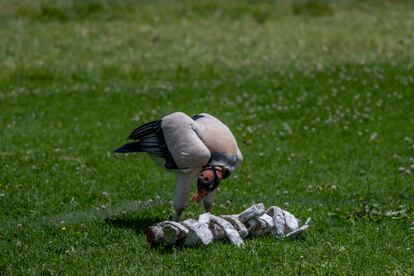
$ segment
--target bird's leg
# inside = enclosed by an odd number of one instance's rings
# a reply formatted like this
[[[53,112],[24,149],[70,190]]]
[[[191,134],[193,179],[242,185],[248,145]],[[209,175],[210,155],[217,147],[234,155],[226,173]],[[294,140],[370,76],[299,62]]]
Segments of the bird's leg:
[[[204,208],[206,212],[211,212],[213,205],[214,197],[216,190],[215,190],[211,192],[206,196],[204,197],[203,202]]]
[[[185,209],[188,196],[190,189],[192,184],[195,179],[197,172],[195,172],[181,173],[181,172],[176,174],[176,184],[173,202],[173,207],[175,211],[175,216],[173,217],[174,221],[179,221],[179,219],[184,209]]]

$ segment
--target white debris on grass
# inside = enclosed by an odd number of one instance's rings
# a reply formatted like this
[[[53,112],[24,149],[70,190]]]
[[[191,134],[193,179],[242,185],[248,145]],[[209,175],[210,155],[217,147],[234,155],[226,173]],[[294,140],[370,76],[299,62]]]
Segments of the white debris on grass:
[[[406,217],[407,215],[406,210],[404,209],[396,211],[389,211],[385,212],[385,214],[384,215],[388,217],[394,217],[392,218],[399,217]]]
[[[161,222],[148,228],[145,232],[149,243],[154,244],[158,244],[163,243],[167,245],[182,244],[189,246],[200,244],[208,245],[214,241],[226,237],[233,244],[239,247],[243,245],[243,239],[249,236],[258,236],[268,233],[274,236],[281,237],[290,237],[298,235],[307,230],[311,222],[309,217],[304,224],[299,227],[299,220],[292,214],[287,211],[275,206],[270,207],[266,210],[263,204],[259,203],[248,208],[240,214],[217,216],[207,213],[200,215],[198,220],[192,219],[188,219],[180,223],[168,221]]]

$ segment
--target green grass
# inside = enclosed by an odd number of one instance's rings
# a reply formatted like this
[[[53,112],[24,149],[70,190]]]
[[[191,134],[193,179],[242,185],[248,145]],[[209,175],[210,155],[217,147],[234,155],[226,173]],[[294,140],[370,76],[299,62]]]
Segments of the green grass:
[[[412,1],[224,1],[18,1],[0,0],[0,215],[0,274],[81,274],[237,274],[414,274],[413,246],[414,158],[414,50],[414,6]],[[194,248],[150,248],[142,231],[149,225],[167,219],[170,214],[174,177],[155,167],[146,155],[117,156],[111,151],[124,143],[128,132],[138,125],[178,110],[191,114],[209,112],[227,123],[238,139],[245,161],[240,170],[223,183],[215,203],[214,214],[238,213],[253,202],[284,207],[303,220],[312,216],[313,224],[307,233],[295,239],[279,239],[267,236],[246,240],[244,250],[225,242]],[[407,209],[407,217],[397,219],[382,215],[387,211]],[[184,217],[196,217],[202,209],[190,202]]]

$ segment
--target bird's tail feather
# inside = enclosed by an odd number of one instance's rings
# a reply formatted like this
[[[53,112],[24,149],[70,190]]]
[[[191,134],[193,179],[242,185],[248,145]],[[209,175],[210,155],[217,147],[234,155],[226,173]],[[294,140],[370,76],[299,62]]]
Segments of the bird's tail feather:
[[[143,150],[140,142],[131,142],[122,146],[115,150],[113,151],[116,153],[123,153],[138,152],[142,152]]]

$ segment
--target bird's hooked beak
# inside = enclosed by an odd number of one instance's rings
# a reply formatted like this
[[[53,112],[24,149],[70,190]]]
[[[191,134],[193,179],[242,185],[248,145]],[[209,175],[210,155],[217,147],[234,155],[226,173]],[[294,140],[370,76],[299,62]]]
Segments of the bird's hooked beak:
[[[198,189],[197,193],[196,193],[192,196],[192,200],[197,203],[199,203],[204,197],[208,195],[208,192],[206,190],[202,189]]]
[[[206,196],[217,188],[220,182],[224,175],[222,169],[220,168],[209,167],[205,167],[200,173],[198,177],[197,187],[197,191],[198,192],[193,195],[192,200],[197,203],[198,203]]]

